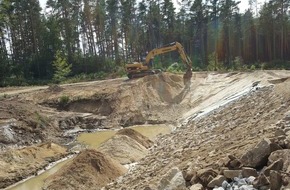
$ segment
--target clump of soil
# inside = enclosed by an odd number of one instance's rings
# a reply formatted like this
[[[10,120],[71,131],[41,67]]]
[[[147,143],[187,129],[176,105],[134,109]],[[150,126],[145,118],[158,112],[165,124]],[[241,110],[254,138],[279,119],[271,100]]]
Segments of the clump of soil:
[[[112,137],[112,138],[105,142],[101,144],[98,150],[99,150],[109,156],[118,161],[122,164],[129,164],[137,161],[144,157],[148,152],[148,148],[154,143],[146,137],[132,129],[123,129],[119,131]]]
[[[45,182],[44,189],[49,190],[68,189],[72,190],[73,189],[79,190],[77,189],[99,189],[113,180],[122,175],[126,172],[126,169],[121,165],[107,156],[102,153],[95,150],[88,149],[81,152],[77,157],[73,159],[73,161],[64,166],[62,170],[59,171],[54,175],[48,178]]]
[[[3,188],[13,184],[29,176],[34,175],[41,169],[45,168],[49,163],[56,161],[68,155],[68,153],[65,148],[53,143],[47,143],[34,146],[30,146],[18,149],[9,149],[5,151],[0,153],[0,188]]]

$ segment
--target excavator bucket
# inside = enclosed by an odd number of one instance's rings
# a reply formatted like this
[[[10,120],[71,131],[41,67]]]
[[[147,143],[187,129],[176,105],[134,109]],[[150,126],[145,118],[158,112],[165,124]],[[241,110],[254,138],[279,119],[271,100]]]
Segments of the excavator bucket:
[[[188,68],[186,72],[183,76],[183,81],[185,86],[188,87],[190,86],[192,75],[192,71],[190,67],[189,70]]]

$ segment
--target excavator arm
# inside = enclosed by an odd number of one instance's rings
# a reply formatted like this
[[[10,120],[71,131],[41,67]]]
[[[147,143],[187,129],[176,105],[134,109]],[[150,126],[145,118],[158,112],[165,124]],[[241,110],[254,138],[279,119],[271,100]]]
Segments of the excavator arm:
[[[154,57],[154,56],[174,51],[178,51],[181,57],[182,61],[186,66],[187,70],[183,77],[184,79],[184,83],[187,83],[188,80],[189,82],[192,76],[192,66],[191,68],[192,63],[189,57],[187,56],[183,47],[180,43],[176,42],[174,42],[165,46],[151,50],[147,55],[145,60],[145,64],[139,63],[131,64],[127,64],[126,67],[129,79],[130,78],[145,76],[150,74],[154,74],[156,73],[152,68],[152,64]]]
[[[174,51],[178,51],[184,64],[186,65],[187,69],[191,69],[191,65],[192,65],[191,61],[187,55],[186,54],[182,45],[178,42],[174,42],[160,48],[156,48],[150,51],[146,57],[145,63],[146,65],[150,65],[150,63],[154,57],[154,56],[158,55],[163,54]]]

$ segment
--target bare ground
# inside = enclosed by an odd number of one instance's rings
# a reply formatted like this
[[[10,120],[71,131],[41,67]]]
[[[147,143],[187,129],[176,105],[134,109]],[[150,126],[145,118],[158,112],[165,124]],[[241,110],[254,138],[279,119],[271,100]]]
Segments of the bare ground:
[[[0,99],[0,144],[3,154],[8,151],[17,152],[21,148],[25,150],[32,146],[47,142],[52,142],[70,147],[67,143],[74,141],[77,131],[86,130],[117,128],[146,123],[175,125],[178,129],[172,133],[156,140],[148,155],[140,161],[136,170],[125,175],[120,183],[111,184],[108,189],[141,189],[149,186],[158,187],[160,180],[173,166],[177,166],[184,171],[189,167],[203,168],[210,167],[218,169],[219,160],[230,154],[240,157],[245,151],[265,137],[273,137],[278,127],[277,122],[283,119],[289,110],[290,84],[289,80],[290,72],[286,71],[258,71],[250,73],[194,73],[189,89],[184,86],[182,76],[165,73],[134,80],[120,79],[82,83],[59,86],[5,89],[1,89]],[[29,174],[23,169],[16,175],[5,175],[0,182],[1,188],[18,181]],[[8,172],[24,167],[24,163],[17,163],[14,167],[2,166]],[[34,170],[41,169],[43,165],[32,164]],[[57,153],[49,157],[57,160]],[[14,162],[15,158],[11,158],[7,163]],[[4,180],[10,179],[9,184]]]

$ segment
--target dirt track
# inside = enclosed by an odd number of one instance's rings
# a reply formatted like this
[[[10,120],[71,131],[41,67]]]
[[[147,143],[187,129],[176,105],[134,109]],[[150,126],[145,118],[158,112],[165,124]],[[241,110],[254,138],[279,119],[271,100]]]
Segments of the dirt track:
[[[34,146],[39,143],[53,142],[70,148],[76,144],[71,143],[75,138],[77,131],[86,130],[117,128],[141,124],[162,124],[173,125],[178,129],[171,134],[159,138],[147,156],[141,160],[138,169],[125,175],[121,183],[110,185],[108,189],[143,189],[149,185],[154,189],[160,186],[160,181],[174,166],[178,166],[180,170],[186,171],[189,166],[198,168],[213,167],[218,159],[224,159],[228,153],[239,157],[248,149],[265,137],[272,137],[275,132],[275,124],[284,117],[289,110],[290,84],[290,72],[284,71],[257,71],[253,73],[226,73],[222,74],[210,73],[194,73],[190,88],[186,88],[183,84],[182,76],[167,74],[154,75],[135,80],[118,79],[105,81],[82,83],[61,86],[41,87],[17,89],[2,89],[0,96],[0,144],[3,154],[13,151],[18,147]],[[14,162],[12,156],[8,159],[0,160],[0,164],[9,172],[9,176],[1,174],[0,187],[5,187],[30,174],[24,171],[21,178],[16,172],[17,168],[22,168],[24,163]],[[34,171],[43,167],[47,162],[40,165],[33,165],[30,169]],[[11,172],[5,163],[15,163]],[[46,157],[53,157],[57,155],[50,155]],[[66,155],[67,151],[61,154]]]

